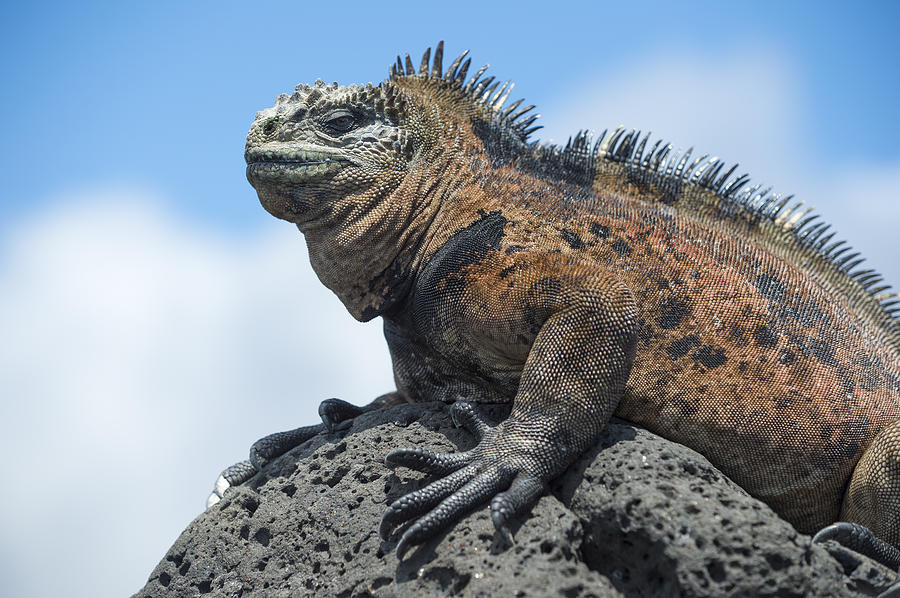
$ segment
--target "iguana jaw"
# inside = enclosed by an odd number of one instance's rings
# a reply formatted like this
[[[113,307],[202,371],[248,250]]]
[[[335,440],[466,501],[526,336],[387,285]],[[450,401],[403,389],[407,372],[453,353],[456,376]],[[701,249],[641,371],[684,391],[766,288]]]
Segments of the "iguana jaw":
[[[256,190],[263,207],[276,217],[298,224],[320,216],[317,210],[326,209],[329,202],[323,202],[323,196],[331,198],[344,194],[339,191],[344,186],[335,178],[345,169],[354,167],[354,163],[341,153],[331,150],[293,144],[289,145],[270,145],[248,148],[244,154],[247,164],[246,177]]]
[[[255,188],[258,183],[263,185],[280,184],[300,184],[320,180],[336,173],[352,163],[338,153],[300,147],[278,147],[276,148],[251,148],[246,151],[245,158],[247,165],[247,178]]]

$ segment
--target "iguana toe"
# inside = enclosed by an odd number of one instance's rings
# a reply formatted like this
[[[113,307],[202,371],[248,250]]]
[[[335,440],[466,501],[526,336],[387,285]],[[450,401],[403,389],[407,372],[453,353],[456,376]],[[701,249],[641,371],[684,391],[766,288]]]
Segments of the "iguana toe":
[[[495,425],[487,419],[481,411],[477,409],[473,403],[465,401],[457,401],[450,406],[450,416],[455,426],[464,428],[475,436],[480,441]]]
[[[330,398],[321,402],[318,409],[318,413],[321,418],[326,431],[330,433],[334,432],[336,425],[346,421],[350,420],[366,411],[365,407],[360,407],[336,398]]]
[[[242,484],[256,474],[257,470],[249,460],[245,460],[231,466],[222,471],[217,480],[213,492],[208,496],[206,508],[208,508],[219,502],[223,497],[228,488]]]
[[[405,447],[391,450],[385,457],[385,463],[389,466],[400,466],[434,475],[446,475],[472,462],[475,457],[473,450],[459,453],[439,453],[418,447]]]
[[[256,469],[260,469],[272,460],[280,456],[325,430],[325,424],[317,424],[288,431],[274,433],[264,437],[257,441],[251,446],[249,460]]]
[[[509,522],[529,510],[544,490],[544,485],[538,479],[526,474],[519,474],[513,481],[508,490],[496,495],[491,502],[491,517],[495,527],[509,545],[513,542],[512,534],[509,528]]]
[[[470,465],[396,500],[388,507],[383,516],[380,528],[380,534],[383,539],[387,539],[395,526],[427,512],[465,485],[477,472],[475,465]]]
[[[466,483],[410,526],[403,534],[397,546],[397,557],[402,560],[404,556],[413,545],[421,544],[437,535],[474,508],[480,505],[509,484],[511,473],[493,468],[466,479]],[[466,473],[468,478],[473,472],[470,467],[459,471]]]
[[[844,547],[874,560],[892,569],[900,568],[900,550],[877,537],[873,532],[866,527],[855,523],[843,522],[837,522],[822,529],[812,537],[812,543],[821,543],[829,540],[833,540]]]

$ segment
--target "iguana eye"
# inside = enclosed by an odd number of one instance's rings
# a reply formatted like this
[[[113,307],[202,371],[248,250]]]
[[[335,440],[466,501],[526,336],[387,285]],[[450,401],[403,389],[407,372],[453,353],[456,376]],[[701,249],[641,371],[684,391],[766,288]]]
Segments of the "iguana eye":
[[[278,120],[273,118],[269,120],[264,124],[262,128],[264,133],[268,135],[274,133],[277,128],[278,124]]]
[[[323,123],[330,129],[339,133],[344,133],[354,128],[356,120],[352,113],[345,111],[339,111],[327,116]]]

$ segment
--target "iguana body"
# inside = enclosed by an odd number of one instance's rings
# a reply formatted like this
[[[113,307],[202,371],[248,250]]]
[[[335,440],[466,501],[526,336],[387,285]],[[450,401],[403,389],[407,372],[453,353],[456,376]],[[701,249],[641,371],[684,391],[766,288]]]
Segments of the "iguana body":
[[[511,416],[496,427],[487,426],[467,403],[458,403],[454,413],[482,437],[477,448],[445,456],[410,448],[393,451],[387,460],[440,475],[438,481],[395,502],[386,512],[384,529],[422,515],[403,535],[398,552],[435,534],[468,509],[490,499],[494,522],[501,530],[593,442],[613,413],[696,450],[805,533],[839,519],[860,522],[894,545],[900,544],[900,474],[895,463],[900,447],[900,327],[890,311],[893,299],[870,271],[853,270],[859,262],[798,207],[725,171],[720,161],[670,156],[669,146],[647,146],[647,138],[618,131],[592,145],[580,134],[563,149],[528,142],[529,111],[502,107],[507,95],[480,72],[467,82],[463,55],[443,74],[440,44],[432,62],[428,51],[417,74],[407,55],[380,86],[301,86],[258,115],[247,139],[248,176],[267,211],[297,224],[306,237],[314,270],[360,321],[383,316],[398,389],[378,402],[433,401],[512,402]],[[302,432],[260,444],[256,453],[281,453],[309,434]],[[358,411],[333,401],[322,406],[326,425]]]

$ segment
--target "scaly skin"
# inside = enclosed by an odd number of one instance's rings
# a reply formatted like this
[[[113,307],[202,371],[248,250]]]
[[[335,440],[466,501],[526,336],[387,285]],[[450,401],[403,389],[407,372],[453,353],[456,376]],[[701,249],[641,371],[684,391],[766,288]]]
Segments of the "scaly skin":
[[[509,519],[527,511],[546,485],[592,445],[613,414],[696,450],[803,532],[811,532],[840,518],[865,524],[890,543],[900,544],[896,483],[885,493],[880,484],[886,475],[895,481],[900,412],[900,333],[879,277],[859,270],[821,226],[777,196],[747,188],[717,161],[672,158],[668,146],[648,148],[637,133],[617,132],[592,147],[581,134],[565,150],[529,143],[527,110],[502,109],[506,97],[478,73],[466,84],[463,55],[443,74],[439,44],[433,63],[427,51],[417,75],[408,57],[379,86],[304,85],[259,114],[247,138],[248,177],[269,213],[295,223],[306,238],[314,270],[358,320],[382,316],[398,388],[375,406],[407,401],[455,401],[453,415],[481,438],[477,447],[462,454],[440,455],[413,448],[392,450],[386,461],[441,475],[436,482],[389,505],[381,531],[418,517],[400,538],[399,554],[441,531],[466,511],[489,499],[496,527],[505,533]],[[323,427],[313,427],[288,439],[262,440],[253,450],[257,466]],[[512,402],[511,417],[493,427],[468,402]],[[328,427],[363,410],[333,401],[321,409]],[[844,490],[854,477],[843,514]]]

